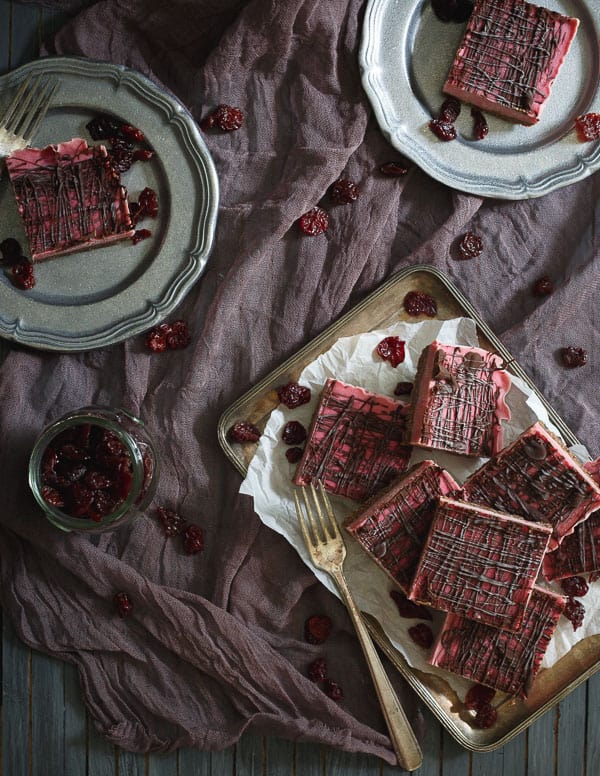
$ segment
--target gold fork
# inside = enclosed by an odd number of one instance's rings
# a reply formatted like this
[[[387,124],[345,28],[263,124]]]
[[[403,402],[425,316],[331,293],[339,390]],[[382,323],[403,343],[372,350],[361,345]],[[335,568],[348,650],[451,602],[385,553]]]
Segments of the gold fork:
[[[34,136],[45,116],[53,96],[58,86],[58,82],[45,79],[43,74],[35,78],[31,75],[23,82],[3,114],[0,118],[0,158],[6,156],[15,151],[26,147]]]
[[[328,573],[335,582],[354,624],[387,725],[391,741],[400,765],[408,771],[416,770],[422,764],[422,752],[402,707],[385,671],[363,619],[350,591],[343,570],[346,548],[326,492],[318,480],[318,491],[311,482],[310,488],[314,509],[303,487],[302,492],[305,510],[304,514],[296,490],[294,496],[297,514],[303,537],[314,565]]]

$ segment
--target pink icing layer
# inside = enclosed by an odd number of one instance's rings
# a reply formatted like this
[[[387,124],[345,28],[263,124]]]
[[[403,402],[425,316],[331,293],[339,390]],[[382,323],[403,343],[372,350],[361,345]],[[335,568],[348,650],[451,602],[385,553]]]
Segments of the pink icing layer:
[[[77,138],[41,149],[30,148],[17,151],[7,158],[6,165],[29,242],[32,259],[38,261],[58,255],[102,245],[112,241],[131,237],[133,233],[126,192],[120,181],[120,175],[107,163],[107,150],[102,146],[88,146],[85,140]]]
[[[515,630],[520,625],[545,553],[551,533],[549,526],[532,523],[508,514],[440,496],[432,524],[408,594],[408,599],[500,628]]]
[[[561,444],[541,423],[537,422],[519,436],[514,442],[485,464],[466,480],[463,486],[464,500],[476,503],[489,505],[496,509],[523,516],[532,521],[549,523],[554,529],[550,544],[551,551],[582,521],[593,511],[600,508],[600,489],[589,475]]]
[[[375,394],[337,380],[328,379],[322,392],[319,405],[314,415],[305,449],[294,478],[295,484],[306,485],[314,479],[320,479],[328,491],[362,502],[378,492],[407,469],[411,450],[404,442],[408,405],[385,396]]]
[[[549,580],[562,579],[579,574],[600,571],[600,510],[597,510],[576,526],[572,534],[565,536],[560,545],[553,551],[547,553],[543,561],[542,570],[544,577]],[[586,463],[583,467],[590,475],[596,484],[600,484],[600,459]]]
[[[406,591],[410,584],[432,520],[438,496],[456,493],[460,488],[450,474],[432,461],[425,461],[416,465],[364,508],[356,513],[345,524],[346,529],[374,561],[396,582]]]
[[[447,615],[429,661],[433,665],[456,673],[466,678],[512,695],[527,697],[566,602],[566,598],[534,586],[521,626],[517,632],[498,629],[452,614]]]
[[[578,28],[578,20],[520,0],[477,0],[443,88],[445,93],[511,120],[526,124],[535,124]]]
[[[510,376],[503,368],[502,358],[480,348],[446,345],[435,341],[424,349],[419,360],[417,374],[412,396],[411,425],[409,440],[410,444],[431,449],[446,450],[467,455],[488,457],[498,452],[503,446],[503,433],[501,422],[510,418],[510,411],[506,403],[506,396],[511,384]]]

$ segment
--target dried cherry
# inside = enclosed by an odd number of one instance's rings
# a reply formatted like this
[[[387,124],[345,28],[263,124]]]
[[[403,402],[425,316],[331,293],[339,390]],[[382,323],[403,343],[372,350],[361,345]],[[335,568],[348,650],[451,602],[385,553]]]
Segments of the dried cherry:
[[[19,257],[12,265],[11,273],[12,275],[12,281],[15,286],[23,290],[31,290],[35,285],[34,266],[26,257]]]
[[[125,137],[136,142],[141,143],[145,141],[145,137],[143,132],[138,128],[128,124],[122,124],[120,127],[120,134]]]
[[[573,368],[580,367],[586,364],[588,359],[588,355],[586,350],[579,347],[569,346],[561,348],[561,359],[564,366],[568,368]]]
[[[183,539],[184,549],[187,554],[196,554],[204,550],[204,536],[202,528],[195,524],[188,524],[183,532]]]
[[[437,303],[434,297],[424,292],[410,291],[405,295],[403,302],[404,310],[410,315],[415,317],[423,314],[429,317],[435,317],[437,313]]]
[[[478,709],[472,723],[474,728],[481,729],[489,729],[496,723],[498,715],[497,709],[490,704],[485,704]]]
[[[139,161],[146,162],[150,160],[155,156],[155,152],[149,149],[136,149],[133,154],[133,161],[135,162]]]
[[[571,597],[582,597],[586,595],[589,589],[589,586],[585,578],[580,576],[573,576],[561,580],[560,584],[565,594]]]
[[[305,638],[308,643],[313,644],[322,644],[326,641],[330,634],[332,626],[331,619],[326,615],[311,615],[305,622]]]
[[[294,464],[299,462],[302,458],[303,452],[302,448],[298,447],[291,447],[285,451],[286,458],[290,464]]]
[[[600,139],[600,113],[591,112],[577,117],[575,120],[575,126],[579,140],[583,142],[587,142]]]
[[[290,382],[285,385],[278,388],[277,393],[279,401],[289,409],[293,409],[309,402],[311,398],[311,392],[310,388],[301,385],[296,382]]]
[[[403,163],[392,161],[381,164],[379,167],[379,172],[386,176],[393,177],[400,177],[405,176],[408,172],[408,166]]]
[[[467,231],[462,237],[458,245],[458,258],[462,260],[468,260],[478,257],[483,251],[483,242],[480,236],[471,231]]]
[[[173,510],[163,507],[157,507],[157,516],[163,527],[165,535],[169,537],[181,534],[187,526],[187,521],[176,512]]]
[[[583,604],[574,597],[568,597],[565,608],[563,612],[564,615],[572,624],[574,632],[583,624],[585,613],[585,608]]]
[[[133,246],[142,241],[149,238],[152,234],[151,230],[147,229],[139,229],[134,232],[132,239]]]
[[[244,117],[242,111],[238,108],[225,104],[221,104],[212,112],[205,117],[201,123],[200,127],[204,130],[217,128],[223,131],[229,132],[239,129],[243,124]]]
[[[258,442],[261,435],[261,433],[257,426],[247,421],[238,421],[231,426],[228,431],[228,437],[231,441],[240,443],[249,442],[253,443]]]
[[[481,110],[472,107],[471,111],[471,115],[473,119],[473,135],[475,140],[481,140],[485,138],[489,131],[489,126],[485,117]]]
[[[133,602],[127,593],[123,592],[119,592],[114,595],[113,601],[116,607],[117,612],[120,617],[124,618],[130,615],[133,609]]]
[[[282,432],[282,439],[286,444],[295,445],[299,444],[306,440],[307,434],[306,428],[298,421],[290,421],[286,423]]]
[[[379,342],[376,348],[377,354],[384,360],[389,362],[394,368],[404,361],[405,357],[405,342],[396,336],[388,336]]]
[[[467,692],[465,699],[465,704],[468,709],[477,710],[490,704],[496,692],[493,688],[480,684],[474,684]]]
[[[108,159],[111,167],[121,173],[125,172],[129,170],[133,162],[134,146],[129,140],[119,137],[111,138],[111,145],[108,154]]]
[[[331,200],[336,204],[350,204],[357,200],[359,195],[359,190],[357,184],[348,179],[340,179],[331,186],[330,193]]]
[[[455,97],[447,97],[442,104],[439,117],[443,122],[454,123],[460,114],[461,108],[460,102]]]
[[[552,294],[554,289],[552,281],[549,276],[543,276],[536,280],[533,286],[532,291],[534,295],[539,297],[546,296]]]
[[[317,658],[309,664],[307,671],[308,677],[314,682],[324,681],[327,677],[327,664],[325,658]]]
[[[324,691],[329,697],[335,701],[340,702],[343,700],[343,691],[341,687],[338,683],[331,679],[327,678],[324,683]]]
[[[442,141],[447,142],[454,140],[457,136],[456,128],[453,123],[435,118],[430,120],[428,125],[433,134]]]
[[[329,224],[329,217],[327,212],[322,208],[317,206],[312,208],[301,216],[298,221],[298,225],[304,234],[310,236],[316,236],[325,232]]]
[[[86,127],[93,140],[111,139],[119,136],[121,131],[122,123],[114,117],[107,114],[99,114],[87,123]]]

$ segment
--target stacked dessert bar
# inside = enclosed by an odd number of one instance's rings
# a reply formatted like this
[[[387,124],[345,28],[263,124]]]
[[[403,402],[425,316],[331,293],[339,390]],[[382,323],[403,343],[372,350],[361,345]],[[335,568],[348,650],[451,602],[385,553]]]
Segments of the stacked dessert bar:
[[[512,382],[501,358],[483,349],[433,342],[422,351],[409,404],[334,380],[328,380],[315,413],[303,457],[294,478],[299,485],[318,478],[329,491],[361,502],[343,526],[368,556],[401,588],[410,600],[447,613],[429,660],[431,664],[508,693],[526,696],[567,601],[543,586],[550,580],[600,568],[600,465],[584,468],[542,423],[536,422],[509,445],[504,445],[503,422],[511,418],[507,398]],[[434,460],[411,464],[411,451],[417,448],[485,459],[482,465],[461,484]]]

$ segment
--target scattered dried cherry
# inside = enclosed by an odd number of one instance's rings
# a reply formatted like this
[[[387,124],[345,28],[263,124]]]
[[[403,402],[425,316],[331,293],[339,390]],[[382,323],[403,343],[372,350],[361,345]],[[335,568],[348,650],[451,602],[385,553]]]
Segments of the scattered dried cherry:
[[[343,692],[341,686],[336,682],[331,679],[327,678],[324,683],[324,690],[327,695],[332,699],[337,702],[341,702],[343,699]]]
[[[443,122],[454,123],[460,114],[461,108],[460,102],[455,97],[447,97],[442,104],[439,117]]]
[[[87,123],[86,127],[93,140],[111,139],[119,136],[121,131],[122,123],[114,117],[107,114],[99,114]]]
[[[290,421],[285,424],[282,434],[282,439],[286,444],[293,445],[299,444],[305,441],[307,436],[306,428],[298,421]]]
[[[474,728],[481,729],[489,729],[496,723],[498,715],[497,709],[490,704],[486,704],[481,706],[477,711],[472,723]]]
[[[170,328],[166,336],[167,345],[169,349],[174,350],[182,349],[188,346],[191,342],[191,334],[187,323],[183,319],[178,319],[170,324]]]
[[[386,176],[393,177],[401,177],[407,174],[409,169],[407,165],[399,162],[392,161],[381,164],[379,167],[379,172]]]
[[[187,554],[196,554],[204,550],[204,537],[202,528],[195,524],[188,524],[183,533],[183,539],[184,549]]]
[[[228,437],[230,441],[242,443],[247,442],[255,443],[259,440],[261,433],[257,426],[247,421],[240,421],[233,424],[228,431]]]
[[[565,594],[571,597],[582,597],[586,595],[589,589],[589,586],[585,578],[580,576],[573,576],[561,580],[560,584]]]
[[[146,333],[146,344],[151,352],[157,353],[166,351],[167,347],[167,333],[169,329],[168,324],[163,323],[154,327]]]
[[[548,276],[541,276],[534,284],[532,290],[534,295],[539,297],[546,296],[552,294],[554,289],[552,279]]]
[[[329,224],[329,217],[327,211],[317,206],[312,208],[301,216],[298,221],[299,226],[302,232],[309,236],[316,236],[325,232]]]
[[[133,162],[134,146],[129,140],[119,137],[111,138],[111,145],[108,154],[108,159],[111,167],[121,173],[125,172],[129,170]]]
[[[468,709],[475,710],[489,705],[494,697],[496,692],[493,688],[480,684],[474,684],[467,692],[465,699],[465,704]]]
[[[336,204],[350,204],[357,200],[359,195],[359,190],[357,185],[348,179],[340,179],[331,186],[330,193],[331,200]]]
[[[434,118],[430,120],[428,126],[435,136],[442,141],[447,142],[456,139],[457,135],[456,129],[453,123]]]
[[[35,285],[34,266],[26,257],[19,257],[12,265],[11,273],[12,275],[12,281],[15,286],[23,290],[31,290]]]
[[[132,239],[133,246],[142,241],[152,236],[152,231],[148,229],[139,229],[134,232]]]
[[[429,610],[424,606],[416,603],[408,599],[404,594],[397,590],[394,589],[390,591],[390,596],[395,603],[401,617],[412,619],[414,618],[432,620],[432,616]]]
[[[462,260],[468,260],[478,257],[483,251],[483,242],[480,236],[471,231],[467,231],[462,237],[458,245],[458,258]]]
[[[145,187],[141,192],[138,199],[138,210],[136,213],[136,219],[139,220],[145,216],[155,219],[158,214],[158,200],[156,192],[151,187]]]
[[[583,623],[585,612],[585,608],[583,604],[575,598],[568,596],[565,608],[563,612],[564,616],[571,621],[574,631],[576,631]]]
[[[432,9],[437,18],[444,22],[450,21],[459,23],[464,22],[468,19],[473,9],[473,4],[472,0],[431,0]]]
[[[423,648],[429,648],[432,646],[434,639],[433,631],[426,623],[418,623],[408,629],[408,633],[414,643]]]
[[[120,127],[120,131],[121,135],[127,138],[136,142],[141,143],[145,141],[145,137],[143,132],[138,128],[128,124],[122,124]]]
[[[327,666],[325,658],[318,658],[309,664],[307,672],[309,678],[314,682],[324,681],[327,677]]]
[[[14,237],[8,237],[0,243],[0,254],[4,263],[11,264],[18,260],[22,255],[22,249],[20,244]]]
[[[485,138],[489,131],[489,126],[485,117],[481,110],[472,107],[471,111],[471,115],[473,119],[473,135],[475,140],[481,140]]]
[[[155,156],[155,152],[149,149],[136,149],[133,154],[133,161],[135,162],[139,161],[146,162],[150,160]]]
[[[388,336],[379,342],[376,348],[377,354],[384,360],[389,362],[394,368],[404,361],[405,357],[405,341],[401,340],[398,336]]]
[[[285,455],[289,463],[292,464],[298,463],[301,459],[303,454],[302,448],[298,447],[291,447],[285,451]]]
[[[113,601],[116,607],[118,615],[122,618],[128,617],[133,609],[133,603],[131,599],[127,593],[123,592],[119,592],[114,595]]]
[[[302,386],[295,382],[290,382],[285,385],[278,388],[277,391],[278,398],[280,402],[290,409],[293,409],[307,403],[311,400],[311,391],[309,387]]]
[[[579,347],[570,346],[561,348],[561,359],[564,366],[570,368],[580,367],[586,364],[588,359],[588,355],[586,350]]]
[[[591,112],[580,116],[575,119],[575,127],[580,141],[585,142],[592,141],[600,139],[600,113]]]
[[[220,104],[214,111],[204,118],[200,125],[203,130],[218,128],[223,131],[233,131],[239,129],[243,124],[244,117],[242,112],[239,108],[230,106],[225,104]]]
[[[405,311],[410,315],[415,317],[423,314],[429,317],[435,317],[437,313],[437,303],[433,296],[423,292],[413,291],[409,291],[404,298],[403,303]]]
[[[398,382],[394,390],[394,394],[398,396],[408,395],[412,393],[414,385],[412,382],[406,381]]]
[[[157,511],[158,518],[163,526],[164,532],[167,537],[170,537],[181,534],[187,526],[187,521],[176,512],[170,509],[158,506]]]
[[[305,638],[308,643],[313,644],[322,644],[326,641],[330,634],[332,626],[331,619],[326,615],[313,615],[305,621]]]

